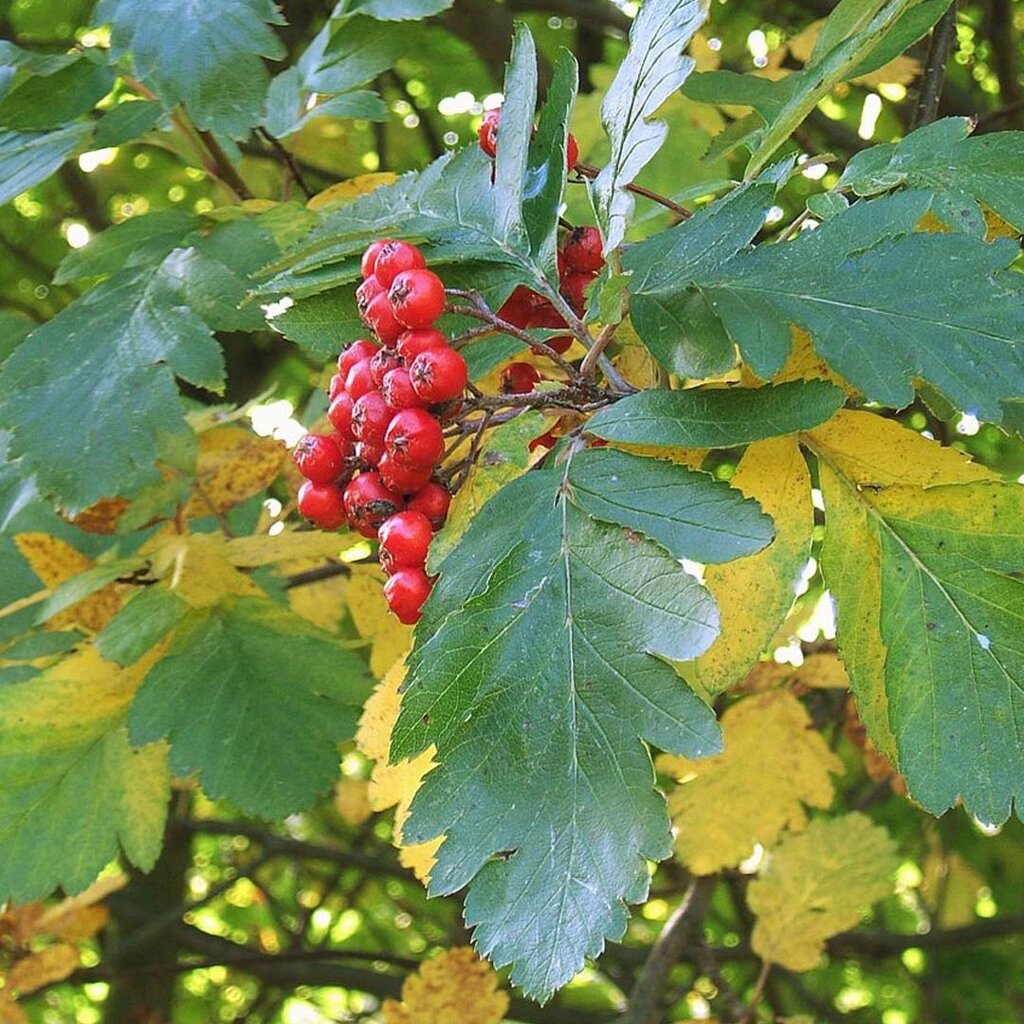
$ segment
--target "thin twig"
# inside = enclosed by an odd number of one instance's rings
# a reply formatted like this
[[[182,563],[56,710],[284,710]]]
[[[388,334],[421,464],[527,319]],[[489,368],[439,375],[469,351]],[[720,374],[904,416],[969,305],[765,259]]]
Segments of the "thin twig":
[[[692,216],[692,211],[678,204],[674,200],[634,183],[630,183],[625,186],[627,190],[650,200],[668,209],[681,218],[686,219]],[[583,177],[593,180],[599,175],[600,169],[593,165],[579,162],[574,169]]]
[[[254,194],[232,163],[216,138],[210,131],[200,130],[199,136],[210,155],[217,170],[217,177],[242,199],[249,199],[254,198]]]
[[[351,568],[349,564],[333,561],[321,566],[294,574],[286,578],[282,585],[284,589],[290,589],[323,581],[341,576],[347,576],[351,574]]]
[[[258,128],[257,132],[274,150],[285,164],[293,179],[307,198],[311,198],[315,194],[306,181],[295,159],[278,138],[264,128]]]
[[[958,1],[954,0],[933,30],[921,82],[917,103],[910,127],[913,130],[934,121],[938,114],[939,103],[945,81],[947,67],[956,41],[956,24],[958,9]]]
[[[618,324],[611,323],[604,326],[579,366],[579,373],[586,378],[592,374],[599,359],[608,345],[614,338]]]

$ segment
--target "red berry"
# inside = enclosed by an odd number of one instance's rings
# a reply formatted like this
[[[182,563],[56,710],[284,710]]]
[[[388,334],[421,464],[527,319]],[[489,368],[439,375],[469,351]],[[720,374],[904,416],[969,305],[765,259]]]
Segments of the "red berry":
[[[396,319],[396,311],[387,295],[381,293],[370,304],[366,312],[364,320],[385,347],[393,347],[397,341],[398,337],[404,332],[405,326]]]
[[[557,438],[552,429],[532,439],[528,444],[528,449],[531,453],[540,447],[551,450],[557,442]]]
[[[446,488],[437,482],[431,481],[409,499],[406,507],[410,510],[422,512],[430,521],[435,531],[439,530],[445,523],[451,501],[451,495]]]
[[[579,158],[579,148],[576,139],[570,132],[567,139],[566,158],[567,170],[571,172],[578,162]]]
[[[562,254],[567,272],[589,273],[598,273],[603,267],[605,262],[602,253],[602,242],[599,230],[595,227],[576,227],[568,236],[562,250]]]
[[[357,310],[361,318],[366,322],[366,314],[371,303],[381,294],[385,294],[386,290],[375,276],[370,276],[359,285],[355,293]]]
[[[386,519],[400,510],[403,504],[402,499],[384,486],[378,473],[370,471],[362,473],[351,481],[344,489],[344,509],[350,524],[364,536],[375,537],[378,529]]]
[[[427,328],[433,325],[444,309],[446,300],[443,282],[437,275],[427,269],[413,269],[398,274],[391,285],[388,294],[396,319],[410,328]]]
[[[401,365],[398,353],[393,349],[383,348],[378,350],[371,360],[371,368],[375,385],[380,388],[384,377],[388,371]]]
[[[429,349],[447,346],[447,340],[444,334],[434,328],[427,328],[423,329],[413,329],[405,331],[398,340],[397,349],[399,354],[407,364],[412,362],[420,353]]]
[[[413,466],[405,465],[397,461],[385,451],[377,464],[377,469],[385,486],[396,494],[404,495],[413,494],[420,491],[430,483],[433,472],[433,466]]]
[[[384,593],[390,609],[404,625],[414,625],[421,617],[421,609],[431,590],[432,584],[421,568],[399,569],[392,575],[384,585]]]
[[[363,255],[361,261],[361,273],[363,278],[367,279],[374,275],[377,256],[385,246],[393,241],[389,239],[384,239],[373,242],[368,246]]]
[[[342,390],[332,401],[328,409],[328,418],[335,429],[342,438],[352,439],[351,418],[354,401],[346,391]]]
[[[424,404],[413,388],[409,372],[404,368],[400,367],[389,371],[385,376],[381,389],[387,404],[392,410],[397,410],[420,406]]]
[[[380,548],[379,559],[389,574],[401,569],[420,567],[424,565],[433,533],[430,521],[421,512],[405,510],[395,514],[383,523],[379,530]]]
[[[346,375],[341,373],[334,373],[330,380],[327,393],[329,401],[334,401],[340,394],[344,393]]]
[[[497,131],[500,120],[500,108],[486,111],[483,116],[478,132],[479,145],[483,152],[493,160],[496,155]]]
[[[536,368],[531,364],[523,362],[512,362],[501,371],[499,382],[499,390],[504,394],[512,394],[529,393],[540,380],[540,375]]]
[[[499,317],[514,326],[524,328],[528,325],[535,308],[535,298],[539,298],[530,289],[518,285],[498,311]]]
[[[303,516],[315,525],[324,529],[337,529],[345,522],[346,516],[341,488],[331,483],[319,484],[307,480],[299,489],[297,496],[298,509]]]
[[[369,442],[360,441],[355,443],[354,449],[356,459],[366,468],[374,468],[378,466],[384,454],[384,450],[383,446],[375,445]]]
[[[547,346],[560,355],[565,353],[572,345],[574,340],[572,336],[568,335],[561,335],[548,339],[545,343]]]
[[[593,280],[593,274],[573,272],[567,275],[560,281],[560,291],[578,317],[582,315],[586,306],[585,292]]]
[[[378,447],[382,447],[385,432],[394,412],[387,404],[381,391],[375,389],[365,393],[354,403],[351,418],[351,431],[356,440]]]
[[[400,241],[390,241],[383,246],[378,254],[374,272],[379,282],[385,289],[389,289],[395,279],[400,273],[411,270],[426,267],[426,262],[420,250],[415,246],[409,243]]]
[[[326,484],[336,479],[342,472],[345,467],[345,456],[334,437],[307,433],[298,443],[292,454],[293,461],[301,474],[313,483]]]
[[[554,329],[566,327],[566,321],[562,316],[546,299],[534,305],[527,325],[528,327]]]
[[[374,383],[370,359],[362,359],[354,364],[350,369],[345,382],[345,390],[354,401],[364,394],[374,389]]]
[[[379,347],[373,342],[367,339],[360,339],[351,344],[341,352],[337,360],[338,371],[344,379],[353,365],[365,358],[371,358],[379,351]]]
[[[389,424],[385,437],[385,450],[392,455],[396,462],[413,467],[434,466],[444,453],[444,436],[438,420],[423,408],[403,409],[396,413]]]
[[[441,403],[457,398],[462,394],[466,386],[468,375],[465,359],[453,349],[447,347],[422,352],[410,365],[409,372],[413,387],[417,395],[427,404]]]

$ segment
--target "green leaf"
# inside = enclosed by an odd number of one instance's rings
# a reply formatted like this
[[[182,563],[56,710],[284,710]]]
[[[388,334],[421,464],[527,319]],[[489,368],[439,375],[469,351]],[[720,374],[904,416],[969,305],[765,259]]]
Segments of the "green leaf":
[[[313,92],[335,94],[347,92],[376,78],[380,73],[393,67],[400,57],[410,52],[422,30],[420,26],[391,25],[384,27],[370,18],[356,17],[332,21],[328,27],[328,33],[322,42],[322,53],[317,55],[317,40],[313,43],[298,65],[306,89]]]
[[[592,185],[591,194],[604,237],[606,253],[618,247],[623,240],[634,209],[634,199],[626,189],[660,149],[667,133],[667,125],[652,118],[660,106],[683,84],[696,63],[681,52],[707,17],[707,0],[647,0],[641,8],[630,30],[630,46],[602,105],[600,118],[611,141],[611,157]]]
[[[0,203],[4,203],[42,181],[56,171],[79,145],[91,134],[92,128],[87,124],[76,123],[55,131],[47,132],[24,132],[0,130]]]
[[[709,305],[706,296],[696,287],[688,283],[714,271],[748,244],[763,225],[776,191],[772,184],[752,184],[741,187],[672,229],[630,248],[623,256],[623,267],[634,275],[631,284],[631,318],[636,332],[652,354],[666,369],[685,377],[704,378],[726,371],[735,361],[733,343]]]
[[[71,577],[58,585],[51,595],[39,607],[36,613],[36,623],[43,623],[60,612],[97,592],[123,575],[128,575],[144,564],[144,559],[136,555],[112,562],[104,562]]]
[[[808,330],[815,348],[832,367],[867,397],[892,407],[903,407],[914,398],[913,379],[924,378],[961,409],[975,409],[981,417],[999,422],[1001,400],[1024,395],[1024,280],[1003,269],[1019,255],[1016,244],[1004,238],[989,244],[964,233],[921,233],[914,229],[933,203],[928,193],[904,193],[859,203],[792,241],[740,254],[696,280],[754,372],[768,380],[782,367],[791,349],[791,323]],[[919,267],[929,267],[927,287],[921,285]]]
[[[589,433],[616,443],[669,448],[729,448],[774,436],[781,436],[816,426],[831,417],[843,403],[842,390],[824,381],[794,381],[752,389],[706,387],[681,390],[649,389],[627,397],[596,413],[586,424]]]
[[[188,235],[198,227],[200,222],[194,215],[177,210],[168,210],[130,218],[92,237],[83,248],[69,251],[58,267],[53,280],[57,285],[84,278],[112,274],[127,266],[151,266],[158,263]]]
[[[684,95],[699,102],[727,106],[750,106],[767,122],[778,116],[791,96],[799,81],[799,76],[791,74],[775,81],[757,76],[722,69],[697,73],[688,78],[682,89]]]
[[[139,690],[128,719],[132,743],[146,743],[166,736],[171,746],[170,765],[176,775],[194,775],[213,799],[228,799],[247,813],[276,818],[307,808],[339,775],[338,743],[352,737],[361,703],[370,690],[365,663],[331,637],[290,612],[260,598],[238,598],[189,614],[177,628],[170,651],[150,672]]]
[[[2,364],[6,359],[31,332],[36,325],[32,320],[20,314],[7,311],[0,311],[0,364]]]
[[[157,126],[164,114],[161,104],[152,101],[136,100],[121,102],[104,114],[96,126],[95,143],[98,148],[115,147],[138,138]]]
[[[166,109],[182,102],[197,127],[242,140],[261,119],[269,78],[262,58],[281,59],[286,49],[268,26],[283,23],[273,0],[223,0],[215,4],[191,4],[185,11],[177,0],[101,0],[94,15],[95,21],[111,24],[111,55],[115,60],[130,51],[136,76],[159,96]]]
[[[300,346],[317,360],[326,361],[337,356],[344,344],[363,334],[366,330],[358,315],[353,286],[346,286],[305,298],[268,320],[272,327]]]
[[[348,14],[363,14],[374,19],[388,21],[423,19],[437,14],[451,7],[454,0],[340,0],[331,17],[337,17]]]
[[[104,658],[122,665],[133,665],[183,619],[189,610],[189,605],[166,586],[151,585],[141,589],[118,613],[96,638],[96,646]]]
[[[756,501],[744,498],[741,493],[707,475],[664,461],[640,457],[620,451],[598,449],[584,460],[574,459],[567,476],[574,504],[595,518],[637,530],[658,543],[676,557],[704,563],[726,562],[755,553],[773,540],[772,520],[762,513]]]
[[[807,210],[817,218],[822,221],[830,219],[838,214],[843,213],[849,206],[849,202],[844,195],[834,192],[826,192],[813,194],[807,198],[806,203]]]
[[[717,611],[707,592],[662,549],[631,529],[594,520],[576,504],[564,470],[533,471],[515,480],[483,507],[446,563],[418,628],[400,715],[392,739],[392,758],[408,757],[434,742],[439,766],[425,778],[404,828],[404,840],[412,844],[446,833],[431,875],[431,892],[444,895],[469,885],[465,914],[479,951],[499,965],[513,964],[511,980],[534,998],[545,999],[626,928],[626,903],[644,900],[650,883],[646,860],[667,857],[671,844],[664,802],[654,791],[651,759],[641,739],[689,756],[707,756],[721,745],[715,717],[663,660],[692,658],[709,645],[717,630]],[[495,543],[512,519],[519,525],[510,549]],[[570,457],[582,473],[594,452],[579,452]]]
[[[45,74],[28,74],[26,78],[7,92],[0,104],[0,126],[25,131],[58,129],[89,111],[109,92],[114,82],[114,73],[88,57],[81,57],[51,73]]]
[[[70,894],[84,889],[121,849],[132,862],[145,871],[152,867],[159,851],[170,792],[164,744],[134,749],[128,743],[124,715],[138,681],[136,675],[104,664],[90,651],[69,657],[41,677],[0,687],[0,715],[4,722],[4,740],[0,754],[0,900],[28,901],[48,896],[59,886]]]
[[[970,197],[990,208],[1020,232],[1024,232],[1024,133],[1006,131],[969,137],[973,125],[969,118],[946,118],[913,132],[897,143],[875,146],[853,156],[843,173],[839,186],[851,188],[859,196],[871,196],[900,187],[930,189],[948,193],[960,199]]]

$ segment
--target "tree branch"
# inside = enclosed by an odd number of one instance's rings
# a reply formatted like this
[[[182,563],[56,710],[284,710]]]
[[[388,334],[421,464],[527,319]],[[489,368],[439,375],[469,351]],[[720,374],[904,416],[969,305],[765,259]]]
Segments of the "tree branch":
[[[911,130],[930,123],[938,116],[939,104],[945,81],[947,67],[956,39],[956,24],[958,9],[958,0],[954,0],[933,30],[930,42],[915,110],[910,126]]]

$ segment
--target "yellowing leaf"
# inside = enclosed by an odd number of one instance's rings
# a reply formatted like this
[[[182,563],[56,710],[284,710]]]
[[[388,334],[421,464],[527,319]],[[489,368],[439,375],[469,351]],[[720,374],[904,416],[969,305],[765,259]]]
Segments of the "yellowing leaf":
[[[719,49],[713,49],[710,45],[708,37],[703,33],[698,32],[692,39],[689,46],[688,53],[696,62],[695,71],[699,72],[717,70],[721,63],[721,55]]]
[[[353,575],[349,578],[346,590],[349,612],[359,634],[371,643],[370,668],[375,677],[381,678],[395,662],[405,654],[411,644],[411,628],[402,625],[389,611],[382,587],[384,580],[383,574],[374,567],[353,567]]]
[[[332,532],[318,530],[284,531],[274,536],[265,533],[229,539],[226,546],[226,557],[235,566],[253,567],[295,559],[323,559],[336,556],[346,545],[347,538]]]
[[[312,197],[307,203],[307,208],[315,212],[330,206],[350,201],[360,196],[371,192],[384,185],[392,184],[398,177],[392,172],[378,172],[360,175],[332,185]]]
[[[52,935],[67,942],[78,942],[93,935],[104,926],[109,916],[107,908],[99,902],[112,893],[124,887],[128,881],[128,876],[121,873],[104,875],[82,892],[62,900],[54,906],[48,908],[39,917],[36,924],[39,933]]]
[[[29,1018],[23,1009],[6,994],[6,989],[0,992],[0,1024],[29,1024]]]
[[[399,691],[406,674],[404,659],[396,662],[366,702],[356,735],[357,748],[367,757],[375,761],[367,797],[373,810],[382,811],[396,805],[393,841],[400,850],[400,860],[424,882],[428,881],[437,850],[443,841],[443,836],[426,843],[402,847],[402,828],[408,817],[410,804],[424,777],[435,765],[433,758],[436,751],[432,745],[414,759],[388,764],[391,732],[397,719],[401,698]]]
[[[835,652],[816,652],[807,656],[802,664],[791,671],[789,681],[791,685],[797,685],[813,689],[845,689],[849,687],[849,680],[845,667]]]
[[[705,654],[682,671],[708,692],[717,693],[740,681],[772,640],[796,599],[795,586],[809,558],[813,529],[813,508],[810,501],[811,480],[795,436],[768,439],[751,444],[741,459],[730,482],[747,496],[756,498],[774,521],[776,536],[772,543],[756,554],[727,563],[707,566],[704,582],[715,596],[721,610],[721,633]]]
[[[14,542],[34,572],[50,590],[93,567],[93,561],[62,540],[41,532],[27,532],[14,535]],[[53,616],[48,621],[49,628],[62,629],[78,625],[92,632],[100,631],[120,608],[122,586],[113,583]]]
[[[247,429],[236,426],[226,426],[202,432],[199,436],[199,452],[194,494],[184,510],[186,517],[204,517],[225,512],[266,488],[279,473],[286,454],[284,444],[271,438],[261,437]]]
[[[334,792],[334,805],[335,809],[344,822],[350,825],[357,826],[363,823],[371,817],[373,810],[369,801],[369,784],[365,779],[344,777],[336,784]]]
[[[897,848],[887,832],[862,814],[852,813],[833,819],[816,819],[803,833],[786,836],[770,854],[760,875],[748,888],[748,904],[758,918],[752,933],[752,949],[763,959],[796,971],[808,971],[818,966],[827,939],[859,923],[864,908],[892,892],[891,877],[898,865]]]
[[[152,559],[153,574],[167,578],[170,588],[178,597],[197,608],[207,607],[230,595],[243,596],[263,596],[263,591],[229,562],[226,538],[219,534],[164,534],[154,540]]]
[[[614,358],[613,363],[626,380],[638,388],[644,389],[658,386],[660,378],[659,366],[647,348],[641,344],[629,344]]]
[[[677,829],[676,855],[697,874],[711,874],[725,867],[735,866],[751,854],[756,843],[771,847],[785,827],[798,831],[806,825],[805,805],[822,808],[830,805],[834,794],[830,774],[842,774],[844,764],[830,751],[821,734],[815,730],[803,705],[786,691],[749,696],[733,705],[722,717],[724,753],[696,761],[667,755],[658,759],[659,769],[673,774],[680,782],[668,797],[669,809]]]
[[[803,329],[791,324],[790,329],[792,344],[789,356],[781,370],[771,378],[773,384],[799,380],[823,379],[839,387],[848,395],[852,396],[857,394],[856,390],[831,368],[827,362],[817,353],[812,344],[810,334]],[[743,363],[740,373],[741,384],[745,387],[759,387],[765,382]]]
[[[984,877],[967,862],[959,852],[943,850],[938,844],[934,844],[925,857],[921,866],[922,871],[921,894],[937,923],[946,929],[970,924],[975,918],[979,891],[985,883]]]
[[[16,961],[11,967],[7,974],[5,990],[22,995],[33,992],[46,985],[60,981],[69,976],[79,966],[80,956],[77,947],[66,944],[56,944]]]
[[[337,630],[344,618],[347,609],[346,596],[348,580],[340,575],[287,589],[288,604],[297,614],[323,629],[332,632]],[[291,575],[317,568],[324,563],[321,558],[291,561],[279,565],[279,571]]]
[[[1006,237],[1016,239],[1020,237],[1020,232],[1001,217],[986,207],[984,207],[983,214],[986,226],[986,241],[991,241],[997,238]]]
[[[402,1001],[386,1000],[383,1005],[384,1024],[499,1024],[509,1007],[508,994],[497,988],[498,978],[494,970],[468,947],[459,947],[442,953],[422,965],[418,973],[409,976],[403,984]]]
[[[114,533],[119,519],[129,505],[127,499],[119,497],[101,499],[69,520],[74,525],[85,532],[101,535],[108,535]]]
[[[898,56],[880,68],[850,81],[856,84],[872,87],[885,83],[908,84],[917,77],[921,69],[920,62],[910,57]],[[821,19],[812,23],[800,33],[788,41],[787,45],[790,55],[801,63],[806,63],[810,57],[825,20]]]

